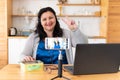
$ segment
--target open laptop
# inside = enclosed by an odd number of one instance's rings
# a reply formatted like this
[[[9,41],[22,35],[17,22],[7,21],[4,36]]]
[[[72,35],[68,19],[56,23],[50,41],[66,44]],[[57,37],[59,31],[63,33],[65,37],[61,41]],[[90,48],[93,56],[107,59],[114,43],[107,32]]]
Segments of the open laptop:
[[[76,49],[75,55],[74,66],[64,66],[65,69],[69,71],[73,74],[75,75],[82,74],[91,74],[106,73],[112,73],[117,72],[119,71],[120,55],[120,44],[77,44]]]

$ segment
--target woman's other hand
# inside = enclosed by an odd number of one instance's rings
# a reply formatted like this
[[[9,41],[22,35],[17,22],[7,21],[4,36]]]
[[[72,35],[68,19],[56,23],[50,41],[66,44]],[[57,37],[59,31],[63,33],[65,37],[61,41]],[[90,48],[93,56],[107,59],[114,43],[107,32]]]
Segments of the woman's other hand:
[[[30,56],[25,56],[23,59],[23,62],[32,61],[36,60],[32,57]]]
[[[62,21],[67,24],[70,30],[74,30],[78,27],[77,26],[74,20],[71,19],[67,17],[66,18],[62,18]]]

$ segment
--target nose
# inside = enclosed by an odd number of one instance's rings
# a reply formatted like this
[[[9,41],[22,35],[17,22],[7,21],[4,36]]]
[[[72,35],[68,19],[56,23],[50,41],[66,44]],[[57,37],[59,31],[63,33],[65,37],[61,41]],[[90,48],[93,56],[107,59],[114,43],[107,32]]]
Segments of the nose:
[[[47,24],[51,23],[50,22],[50,19],[47,19]]]

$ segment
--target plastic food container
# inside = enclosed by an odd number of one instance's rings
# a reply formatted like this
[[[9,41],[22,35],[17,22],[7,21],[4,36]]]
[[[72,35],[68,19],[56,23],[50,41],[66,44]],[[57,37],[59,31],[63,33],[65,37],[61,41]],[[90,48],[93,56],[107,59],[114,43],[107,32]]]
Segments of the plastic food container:
[[[35,61],[23,62],[20,63],[21,71],[23,72],[36,71],[43,71],[43,69],[44,65],[42,61],[38,60]]]

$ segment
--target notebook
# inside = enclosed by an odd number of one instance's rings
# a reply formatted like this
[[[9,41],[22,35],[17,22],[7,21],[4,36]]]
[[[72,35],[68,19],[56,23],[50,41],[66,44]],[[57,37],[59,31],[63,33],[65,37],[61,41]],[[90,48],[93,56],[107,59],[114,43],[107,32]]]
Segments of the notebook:
[[[75,58],[73,66],[65,66],[63,67],[71,73],[75,75],[84,74],[91,74],[106,73],[112,73],[117,72],[119,71],[120,57],[120,44],[78,44],[76,45]]]

